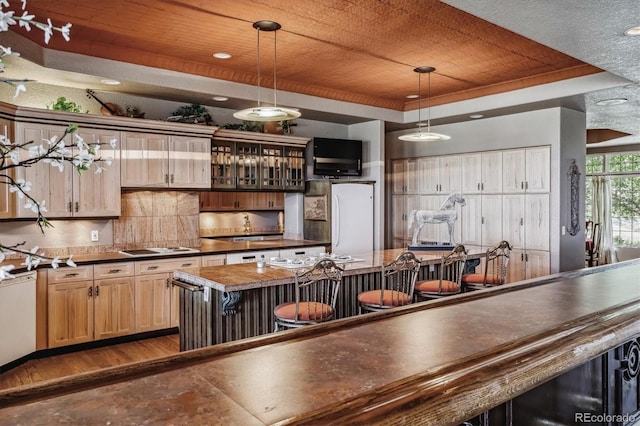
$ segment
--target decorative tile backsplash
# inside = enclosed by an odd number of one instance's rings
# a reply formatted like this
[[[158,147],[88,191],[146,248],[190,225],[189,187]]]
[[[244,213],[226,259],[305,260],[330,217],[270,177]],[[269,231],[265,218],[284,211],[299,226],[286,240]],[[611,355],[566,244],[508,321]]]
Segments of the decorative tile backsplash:
[[[0,232],[3,238],[3,243],[10,245],[24,242],[23,248],[30,249],[38,245],[38,252],[51,256],[61,256],[115,252],[124,249],[150,247],[185,246],[196,248],[200,246],[199,231],[199,201],[198,192],[158,191],[137,191],[122,193],[122,215],[116,219],[52,220],[53,228],[46,229],[43,236],[33,221],[0,222]],[[89,237],[92,230],[99,230],[100,242],[91,242]],[[11,255],[6,258],[22,257],[18,255]]]
[[[158,247],[178,246],[199,247],[199,200],[197,192],[159,191],[137,191],[122,193],[122,215],[113,221],[114,233],[114,245],[123,248]]]
[[[165,191],[126,191],[121,196],[122,214],[117,219],[52,220],[54,227],[46,230],[46,234],[42,235],[34,222],[21,221],[13,222],[0,222],[0,233],[3,237],[3,243],[13,244],[24,242],[23,248],[30,249],[35,246],[39,247],[38,251],[49,256],[61,256],[105,253],[134,248],[183,246],[196,248],[200,247],[200,236],[235,236],[265,233],[284,233],[284,213],[280,211],[199,213],[199,192]],[[89,236],[93,230],[99,230],[100,242],[91,242]],[[17,255],[11,255],[6,258],[21,257]]]

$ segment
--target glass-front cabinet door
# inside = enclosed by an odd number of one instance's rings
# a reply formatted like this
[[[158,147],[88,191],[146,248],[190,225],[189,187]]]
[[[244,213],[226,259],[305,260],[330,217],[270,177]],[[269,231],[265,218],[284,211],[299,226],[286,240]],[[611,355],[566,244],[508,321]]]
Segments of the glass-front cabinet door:
[[[236,172],[237,180],[236,189],[259,189],[259,177],[260,155],[260,144],[242,143],[236,143]]]
[[[283,190],[283,146],[267,145],[261,145],[261,152],[260,189],[268,189]]]
[[[299,147],[285,147],[284,154],[284,189],[290,191],[304,191],[305,187],[305,148]]]
[[[211,147],[211,170],[212,188],[230,188],[232,189],[236,187],[236,182],[234,150],[234,142],[220,141],[213,140]]]

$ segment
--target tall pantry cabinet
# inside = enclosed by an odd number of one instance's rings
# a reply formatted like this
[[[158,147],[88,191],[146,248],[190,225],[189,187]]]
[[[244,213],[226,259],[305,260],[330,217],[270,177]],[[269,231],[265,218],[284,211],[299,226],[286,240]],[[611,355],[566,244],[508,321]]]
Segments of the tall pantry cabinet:
[[[394,185],[392,197],[393,237],[393,247],[406,247],[410,242],[413,230],[408,228],[408,216],[410,209],[438,210],[445,197],[453,192],[461,192],[467,201],[465,206],[456,205],[458,217],[455,227],[455,242],[464,244],[470,250],[486,250],[506,239],[513,247],[508,274],[508,281],[512,282],[547,275],[550,269],[549,214],[550,174],[550,146],[537,147],[401,160],[393,160],[392,167],[394,171],[411,169],[411,173],[405,173],[403,177],[393,176],[393,181],[405,181],[411,177],[418,180],[409,184],[404,183],[404,188],[419,188],[411,194],[402,194],[397,190],[403,186]],[[420,235],[420,241],[448,242],[448,233],[445,225],[426,224]],[[408,161],[417,165],[413,168],[406,167]],[[403,163],[404,167],[396,165]]]

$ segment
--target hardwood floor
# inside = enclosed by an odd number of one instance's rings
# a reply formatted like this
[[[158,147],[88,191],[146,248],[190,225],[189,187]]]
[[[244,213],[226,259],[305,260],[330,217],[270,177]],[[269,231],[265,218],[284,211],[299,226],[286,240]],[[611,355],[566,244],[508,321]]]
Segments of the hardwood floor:
[[[0,375],[0,390],[30,384],[40,381],[53,379],[84,372],[93,371],[103,368],[156,358],[177,353],[179,352],[179,334],[173,334],[157,337],[76,352],[30,360]]]

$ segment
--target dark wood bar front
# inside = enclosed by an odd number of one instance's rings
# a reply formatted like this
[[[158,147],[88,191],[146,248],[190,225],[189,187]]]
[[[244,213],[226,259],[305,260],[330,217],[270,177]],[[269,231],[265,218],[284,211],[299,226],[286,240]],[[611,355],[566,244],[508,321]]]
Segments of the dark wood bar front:
[[[512,284],[382,312],[341,319],[327,323],[183,352],[178,355],[0,392],[0,424],[220,424],[231,425],[300,424],[330,425],[341,424],[406,424],[453,425],[468,420],[475,424],[483,412],[497,424],[579,424],[588,419],[608,419],[594,424],[631,424],[639,418],[640,261],[629,261]]]
[[[174,272],[174,285],[180,286],[180,350],[189,350],[274,332],[274,307],[281,303],[295,300],[294,269],[267,266],[257,269],[256,262],[251,263],[206,267]],[[357,295],[361,292],[381,288],[381,265],[394,259],[404,251],[398,248],[355,255],[356,261],[339,264],[345,270],[336,305],[336,318],[348,318],[359,314]],[[423,262],[418,279],[433,278],[437,273],[443,252],[419,252],[415,255]],[[468,268],[473,269],[484,255],[484,252],[470,252],[467,259]]]

